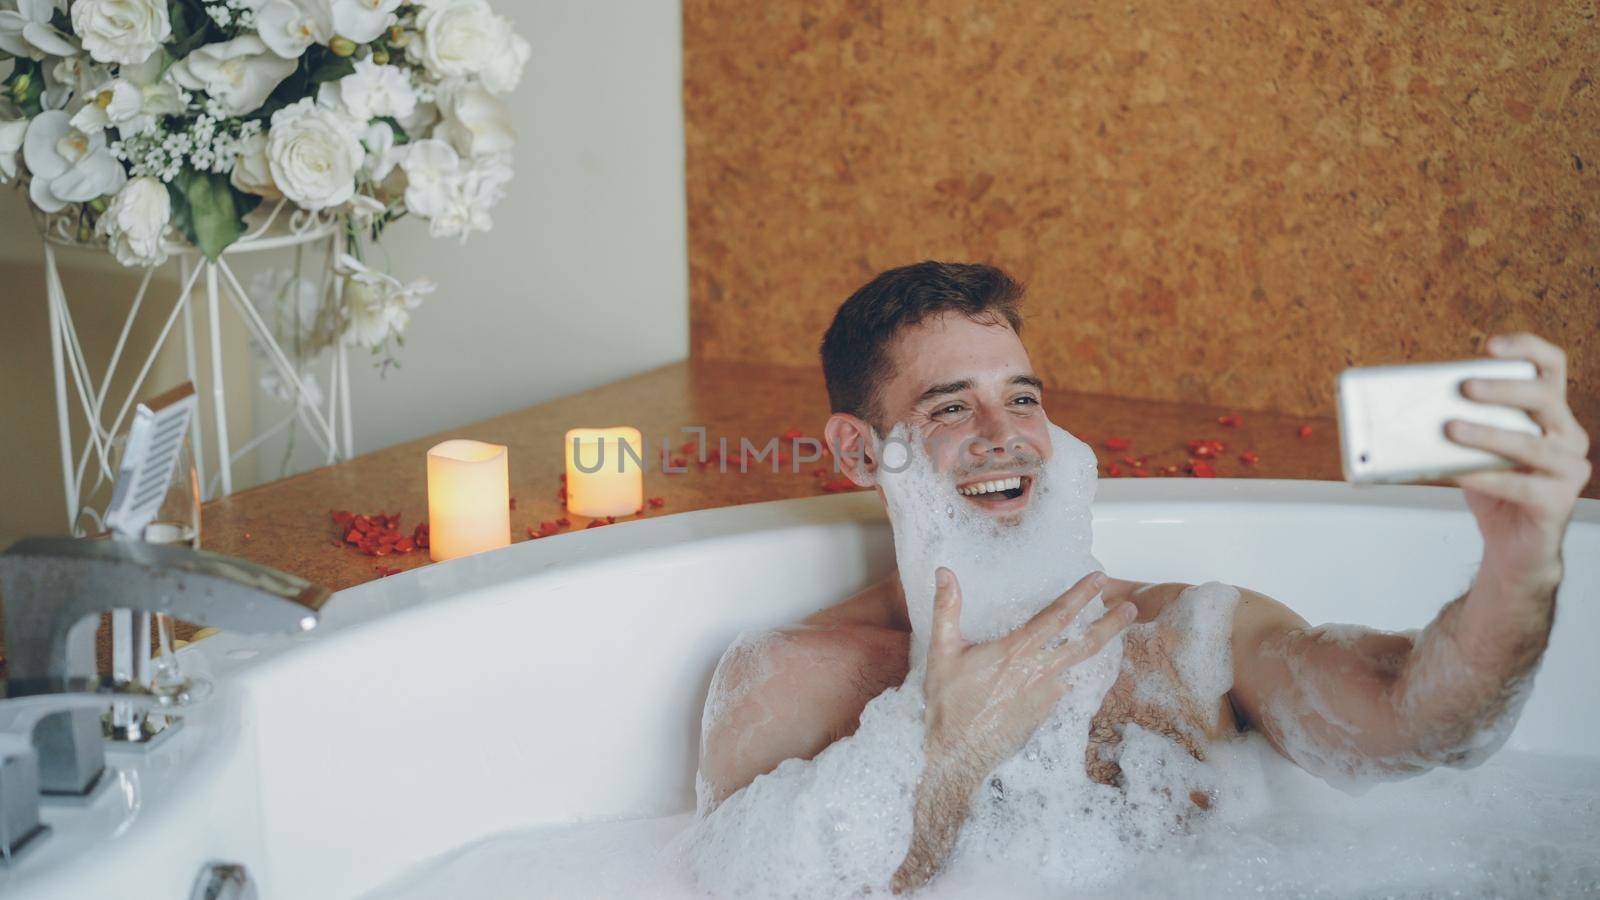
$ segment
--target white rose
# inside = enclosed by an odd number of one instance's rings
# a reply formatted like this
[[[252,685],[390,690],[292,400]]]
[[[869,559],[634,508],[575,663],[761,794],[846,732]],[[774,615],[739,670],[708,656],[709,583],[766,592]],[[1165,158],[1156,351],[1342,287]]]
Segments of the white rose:
[[[145,60],[172,36],[166,0],[76,0],[71,5],[71,22],[75,33],[93,58],[103,63],[136,64]]]
[[[260,38],[254,35],[244,35],[228,41],[200,47],[172,67],[171,72],[180,85],[191,90],[202,90],[222,103],[228,114],[237,116],[255,112],[279,84],[296,70],[296,60],[285,59],[272,52]]]
[[[493,55],[503,50],[510,30],[509,23],[492,12],[487,0],[430,0],[422,5],[416,19],[420,40],[416,45],[420,58],[430,74],[439,79],[459,78],[478,74],[488,65]]]
[[[0,120],[0,185],[8,183],[18,175],[17,155],[22,146],[29,124],[27,119]]]
[[[394,12],[401,4],[402,0],[332,0],[331,12],[335,33],[358,44],[364,44],[375,40],[386,31],[395,20]]]
[[[259,37],[275,54],[285,59],[297,60],[312,44],[327,44],[333,36],[333,24],[325,3],[312,0],[303,5],[292,0],[268,0],[257,14],[257,26]]]
[[[164,235],[171,221],[172,211],[170,197],[166,188],[159,180],[151,177],[140,177],[131,180],[117,193],[98,222],[97,231],[109,240],[110,248],[119,262],[126,266],[156,266],[166,261]]]
[[[478,157],[509,152],[515,148],[516,136],[510,120],[511,114],[508,106],[477,82],[458,81],[445,84],[438,92],[437,101],[443,120],[433,136],[448,141],[463,156]]]
[[[244,193],[259,196],[269,200],[281,199],[283,195],[274,182],[267,155],[268,135],[264,133],[257,133],[239,143],[239,150],[230,179],[232,186]]]
[[[126,182],[126,172],[107,147],[104,133],[88,135],[71,126],[68,114],[60,110],[50,110],[41,113],[32,120],[23,141],[23,157],[31,175],[30,198],[36,207],[48,213],[58,212],[69,204],[86,202],[120,190]]]
[[[274,113],[268,134],[267,155],[272,179],[284,196],[304,209],[315,211],[345,204],[354,193],[356,174],[364,161],[365,151],[349,121],[334,110],[318,105],[309,97]]]
[[[352,118],[364,123],[376,117],[392,117],[399,121],[414,115],[417,99],[416,94],[405,72],[397,66],[376,64],[370,57],[354,63],[354,72],[337,81],[323,84],[319,97],[325,102],[341,104]]]

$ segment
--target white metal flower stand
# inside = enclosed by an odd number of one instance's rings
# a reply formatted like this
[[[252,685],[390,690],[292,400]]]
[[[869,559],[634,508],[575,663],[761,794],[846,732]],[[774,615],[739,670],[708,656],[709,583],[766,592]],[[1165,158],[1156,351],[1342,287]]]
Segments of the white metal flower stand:
[[[338,308],[343,288],[332,267],[344,243],[341,224],[331,216],[311,214],[282,201],[252,218],[252,229],[211,263],[186,243],[169,243],[168,252],[179,267],[179,292],[121,403],[107,395],[134,324],[143,311],[157,267],[146,269],[116,344],[97,381],[80,342],[59,276],[57,247],[95,247],[77,240],[75,219],[69,216],[39,216],[44,249],[54,384],[67,518],[74,535],[85,534],[84,518],[97,519],[99,513],[82,502],[102,485],[115,481],[113,443],[125,424],[154,362],[182,316],[186,373],[203,398],[209,388],[214,415],[208,430],[197,422],[192,432],[196,463],[205,499],[232,494],[234,464],[298,419],[317,444],[328,465],[354,456],[347,355],[343,341],[333,342],[325,408],[312,401],[296,368],[251,300],[228,260],[241,254],[308,249],[322,243],[327,255],[319,286]],[[293,410],[278,422],[258,432],[236,451],[230,447],[219,314],[226,296],[251,337],[258,342],[292,394]],[[201,382],[192,309],[202,298],[207,307],[210,379]],[[75,399],[89,428],[80,445],[72,433],[70,407]],[[208,480],[205,470],[205,443],[215,440],[219,470]],[[117,412],[108,424],[104,418],[115,402]]]

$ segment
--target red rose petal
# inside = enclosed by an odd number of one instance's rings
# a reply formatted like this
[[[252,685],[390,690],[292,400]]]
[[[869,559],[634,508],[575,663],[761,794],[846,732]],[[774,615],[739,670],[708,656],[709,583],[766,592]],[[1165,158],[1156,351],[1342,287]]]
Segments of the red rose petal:
[[[1107,437],[1104,442],[1104,447],[1109,450],[1114,451],[1123,451],[1129,449],[1132,443],[1131,438],[1123,437]]]
[[[1259,462],[1259,456],[1253,451],[1245,451],[1239,455],[1239,461],[1246,464],[1255,464]]]
[[[660,497],[652,497],[648,499],[648,505],[652,508],[659,508],[663,507],[665,503],[664,498]]]
[[[1237,414],[1228,414],[1219,417],[1217,420],[1218,424],[1227,427],[1238,427],[1242,422],[1242,417]]]
[[[1301,439],[1305,439],[1312,435],[1313,431],[1312,426],[1308,424],[1301,424],[1298,429],[1298,437]]]

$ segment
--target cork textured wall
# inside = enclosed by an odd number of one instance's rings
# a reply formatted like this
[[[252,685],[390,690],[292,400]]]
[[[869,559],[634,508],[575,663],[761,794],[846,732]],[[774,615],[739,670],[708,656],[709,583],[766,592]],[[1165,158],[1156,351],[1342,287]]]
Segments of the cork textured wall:
[[[1047,383],[1095,392],[1311,414],[1332,412],[1336,372],[1349,365],[1471,357],[1494,332],[1528,328],[1565,346],[1571,359],[1570,389],[1582,422],[1600,433],[1600,37],[1600,6],[1593,2],[1292,2],[836,0],[809,3],[683,0],[692,352],[704,359],[815,363],[817,342],[838,303],[879,270],[925,258],[994,261],[1029,283],[1027,345]]]

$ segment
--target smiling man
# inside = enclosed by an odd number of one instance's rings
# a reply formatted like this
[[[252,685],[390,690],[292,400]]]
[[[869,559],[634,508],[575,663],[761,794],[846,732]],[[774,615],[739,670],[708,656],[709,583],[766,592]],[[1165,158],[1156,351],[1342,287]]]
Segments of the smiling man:
[[[1565,402],[1565,360],[1560,350],[1530,334],[1491,339],[1492,355],[1531,360],[1540,372],[1534,382],[1481,381],[1464,386],[1469,398],[1525,408],[1544,429],[1541,437],[1452,423],[1451,439],[1514,459],[1517,470],[1476,473],[1458,479],[1484,539],[1483,563],[1469,592],[1450,602],[1418,635],[1314,628],[1282,603],[1240,586],[1225,641],[1201,644],[1182,610],[1197,594],[1191,584],[1145,584],[1092,573],[1016,631],[984,643],[967,642],[960,633],[960,586],[948,569],[938,571],[924,691],[926,739],[910,849],[893,881],[896,890],[915,888],[935,876],[954,843],[975,793],[992,771],[1020,748],[1067,690],[1054,675],[1126,633],[1121,672],[1093,719],[1084,766],[1092,780],[1116,786],[1122,778],[1112,748],[1130,724],[1162,736],[1199,758],[1210,741],[1257,730],[1287,759],[1323,777],[1399,777],[1439,765],[1473,765],[1498,748],[1521,706],[1547,642],[1562,574],[1561,543],[1579,491],[1589,476],[1588,439]],[[1021,286],[994,267],[926,262],[884,272],[842,304],[822,343],[822,356],[832,408],[825,439],[852,481],[872,487],[892,445],[884,439],[899,424],[918,437],[953,496],[1004,526],[1024,522],[1035,500],[1036,479],[1053,453],[1042,388],[1019,337]],[[911,627],[900,582],[890,578],[793,626],[735,644],[717,667],[701,742],[701,812],[706,812],[787,758],[810,758],[855,731],[867,702],[907,678]],[[1231,671],[1231,684],[1198,683],[1181,675],[1199,647]],[[1108,611],[1072,641],[1055,640],[1097,594]],[[1168,680],[1164,699],[1138,688],[1153,678]]]

